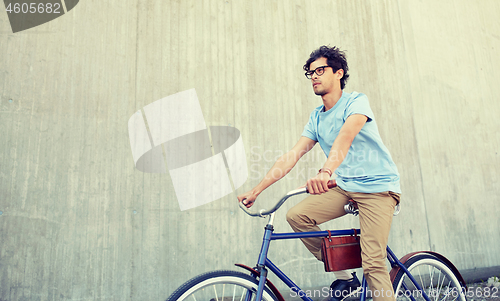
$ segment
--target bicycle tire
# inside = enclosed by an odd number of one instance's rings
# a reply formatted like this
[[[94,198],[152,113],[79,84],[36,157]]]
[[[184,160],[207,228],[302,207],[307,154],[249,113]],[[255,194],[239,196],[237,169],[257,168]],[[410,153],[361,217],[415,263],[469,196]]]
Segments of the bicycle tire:
[[[441,260],[434,256],[429,254],[419,254],[410,258],[404,265],[412,275],[417,282],[431,300],[449,300],[466,301],[465,292],[458,279],[449,266]],[[410,295],[416,300],[425,300],[421,292],[417,290],[415,286],[403,270],[399,270],[393,282],[393,287],[395,294],[397,300],[411,300]],[[403,283],[403,281],[409,290],[404,290]]]
[[[190,301],[244,301],[247,291],[251,292],[251,300],[255,300],[258,284],[258,280],[247,274],[235,271],[227,270],[217,270],[199,275],[189,280],[178,288],[168,297],[167,301],[182,301],[187,299]],[[261,299],[265,301],[277,301],[277,298],[266,286]]]

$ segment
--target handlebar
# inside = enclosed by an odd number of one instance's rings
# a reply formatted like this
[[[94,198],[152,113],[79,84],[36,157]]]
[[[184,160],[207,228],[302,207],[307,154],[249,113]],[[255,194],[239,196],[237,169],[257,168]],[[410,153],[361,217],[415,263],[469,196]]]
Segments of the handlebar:
[[[305,193],[308,193],[307,187],[303,187],[296,189],[289,192],[279,201],[271,208],[267,210],[262,209],[258,212],[253,212],[248,209],[243,203],[244,202],[239,202],[239,207],[246,213],[251,216],[255,216],[264,217],[271,214],[281,207],[286,200],[291,197],[294,196]],[[344,206],[345,213],[352,214],[356,216],[360,213],[354,201],[350,200],[350,202]],[[330,180],[328,183],[328,188],[330,189],[336,187],[337,185],[335,180]],[[400,213],[400,203],[398,203],[395,208],[393,215],[395,216]]]
[[[271,208],[267,210],[263,209],[262,209],[258,212],[253,212],[248,209],[243,203],[243,201],[239,202],[239,207],[246,213],[251,216],[255,216],[264,217],[271,214],[281,207],[286,200],[291,197],[294,196],[305,193],[308,193],[307,187],[302,187],[297,189],[296,189],[289,192],[284,196]],[[328,183],[328,187],[329,189],[333,188],[337,186],[335,180],[330,180]]]

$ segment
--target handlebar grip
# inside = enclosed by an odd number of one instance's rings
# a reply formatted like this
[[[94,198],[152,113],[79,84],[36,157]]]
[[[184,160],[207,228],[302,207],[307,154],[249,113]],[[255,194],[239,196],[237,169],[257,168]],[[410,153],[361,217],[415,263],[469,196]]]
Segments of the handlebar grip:
[[[335,180],[330,180],[328,183],[328,188],[330,189],[336,187],[337,185]]]
[[[335,180],[329,180],[329,181],[327,185],[329,189],[336,187],[337,185]],[[306,193],[309,193],[307,189],[307,186],[306,189]]]
[[[241,202],[239,202],[239,207],[246,213],[251,216],[255,216],[266,217],[264,216],[268,214],[271,212],[267,212],[263,209],[262,209],[258,212],[253,212],[248,209],[243,203],[243,201]],[[269,210],[268,211],[276,210],[274,208]]]

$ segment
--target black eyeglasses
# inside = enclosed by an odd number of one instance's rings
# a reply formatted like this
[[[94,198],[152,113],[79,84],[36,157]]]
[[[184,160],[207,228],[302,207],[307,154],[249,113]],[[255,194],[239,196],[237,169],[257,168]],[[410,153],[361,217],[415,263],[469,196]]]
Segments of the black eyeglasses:
[[[313,74],[315,73],[319,76],[322,76],[320,75],[324,74],[325,68],[329,67],[331,66],[321,66],[313,70],[312,70],[305,72],[305,76],[309,79],[311,79]]]

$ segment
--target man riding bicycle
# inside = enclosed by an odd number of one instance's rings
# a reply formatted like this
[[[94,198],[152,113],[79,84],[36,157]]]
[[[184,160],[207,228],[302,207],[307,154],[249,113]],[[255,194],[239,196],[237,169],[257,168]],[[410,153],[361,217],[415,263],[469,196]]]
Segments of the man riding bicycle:
[[[361,233],[362,267],[370,289],[379,293],[373,295],[375,301],[384,300],[394,300],[393,291],[386,265],[386,249],[394,208],[399,203],[400,193],[399,173],[387,149],[381,140],[375,120],[366,95],[357,92],[347,93],[343,91],[349,75],[345,54],[336,47],[323,46],[312,52],[304,67],[307,78],[311,80],[315,95],[321,96],[323,103],[312,112],[300,139],[291,150],[279,158],[261,182],[251,190],[237,197],[247,208],[251,207],[260,193],[289,172],[303,155],[310,150],[318,142],[328,159],[315,177],[308,179],[306,185],[311,195],[288,211],[287,220],[295,232],[320,231],[318,225],[338,217],[345,215],[344,207],[352,198],[358,206]],[[342,300],[345,291],[352,291],[360,287],[359,280],[347,271],[335,272],[337,280],[332,283],[331,301]],[[321,248],[321,238],[302,238],[303,243],[318,260],[322,261]],[[335,171],[337,186],[331,190],[326,185]]]

